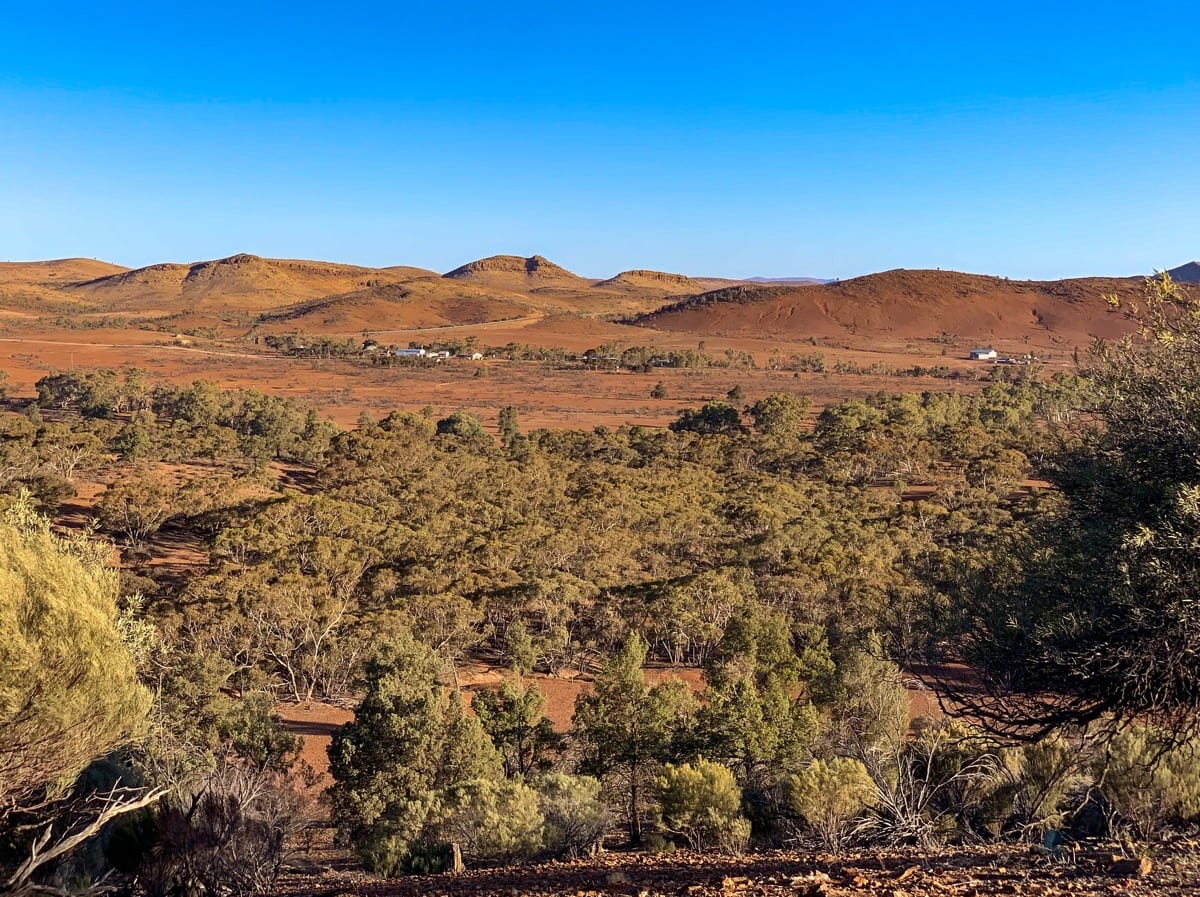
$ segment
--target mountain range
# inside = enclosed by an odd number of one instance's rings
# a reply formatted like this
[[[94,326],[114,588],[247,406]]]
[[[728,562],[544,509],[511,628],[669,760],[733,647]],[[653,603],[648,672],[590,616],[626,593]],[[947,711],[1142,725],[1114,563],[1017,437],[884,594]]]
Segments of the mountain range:
[[[171,317],[180,327],[240,323],[260,330],[348,334],[370,330],[433,328],[568,316],[678,333],[790,340],[852,336],[899,339],[1027,339],[1034,334],[1076,344],[1125,332],[1129,324],[1104,301],[1108,294],[1132,298],[1141,291],[1142,277],[1090,277],[1048,281],[1027,281],[949,271],[897,269],[840,281],[795,277],[734,280],[637,269],[602,278],[584,278],[541,256],[499,255],[473,261],[445,273],[409,266],[373,268],[317,261],[265,258],[241,253],[227,258],[184,264],[167,263],[132,269],[88,259],[0,263],[0,316],[9,320],[63,316],[79,321],[116,316],[132,320]],[[1200,284],[1200,262],[1189,262],[1168,272],[1180,283]]]

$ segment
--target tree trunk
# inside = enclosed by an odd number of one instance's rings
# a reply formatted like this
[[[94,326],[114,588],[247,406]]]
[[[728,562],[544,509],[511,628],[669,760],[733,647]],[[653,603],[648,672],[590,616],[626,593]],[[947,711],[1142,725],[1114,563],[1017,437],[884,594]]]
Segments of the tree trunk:
[[[631,771],[630,782],[630,791],[629,822],[630,843],[635,846],[640,845],[642,838],[642,828],[640,814],[640,797],[637,771],[636,767]]]

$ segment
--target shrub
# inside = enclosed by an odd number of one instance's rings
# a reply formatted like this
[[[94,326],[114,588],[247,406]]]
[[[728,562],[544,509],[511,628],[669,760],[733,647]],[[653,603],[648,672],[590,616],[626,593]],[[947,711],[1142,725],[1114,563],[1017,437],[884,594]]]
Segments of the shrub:
[[[37,800],[60,795],[91,760],[120,746],[141,729],[151,697],[138,680],[135,660],[125,639],[118,607],[118,574],[111,564],[111,545],[79,536],[59,536],[51,530],[49,520],[35,512],[26,493],[0,517],[0,826],[11,810],[30,798]]]
[[[597,779],[585,776],[573,776],[561,773],[550,773],[538,779],[535,784],[545,825],[543,836],[544,846],[552,855],[571,857],[588,854],[600,845],[613,820],[613,816],[600,796],[601,784]]]
[[[852,758],[838,757],[827,761],[815,760],[802,772],[787,776],[783,781],[783,797],[786,810],[803,818],[806,825],[829,849],[835,849],[844,844],[848,823],[864,811],[874,798],[877,789],[862,762]]]
[[[475,862],[497,862],[532,856],[541,850],[544,819],[540,809],[539,796],[532,788],[517,780],[473,780],[453,788],[447,799],[445,814],[439,827],[443,840],[460,845],[464,860]]]
[[[715,848],[726,852],[740,852],[747,845],[751,824],[741,815],[741,792],[731,771],[718,763],[701,759],[692,764],[667,765],[660,783],[660,797],[663,822],[670,831],[683,837],[693,849]]]
[[[693,432],[703,434],[738,435],[744,431],[739,410],[726,402],[710,401],[699,409],[689,408],[680,412],[677,420],[669,425],[670,429],[677,432]]]
[[[1181,745],[1170,744],[1165,735],[1150,727],[1130,726],[1117,733],[1097,756],[1094,766],[1096,784],[1111,809],[1110,826],[1131,831],[1141,838],[1151,838],[1167,824],[1188,822],[1200,815],[1200,768],[1196,766],[1198,742],[1194,739]]]
[[[881,744],[860,755],[876,787],[873,813],[858,827],[858,831],[888,843],[931,845],[957,830],[972,831],[991,813],[990,805],[1003,781],[999,758],[988,741],[970,733],[961,725],[951,722],[924,726],[912,740],[894,742],[890,749]]]
[[[476,439],[486,437],[486,433],[481,423],[477,417],[465,411],[456,411],[446,418],[437,421],[436,428],[437,434],[454,436],[464,439]]]
[[[477,779],[500,779],[501,761],[476,718],[465,715],[460,699],[445,700],[438,679],[442,664],[432,650],[414,640],[409,632],[399,631],[365,664],[366,692],[353,720],[335,733],[328,751],[334,783],[328,791],[333,817],[340,839],[353,847],[368,870],[386,876],[407,871],[410,852],[438,828],[439,815],[458,787]]]
[[[304,795],[284,773],[250,771],[227,765],[215,772],[191,799],[172,799],[162,805],[155,816],[153,847],[139,870],[139,882],[150,897],[177,893],[181,889],[201,888],[207,894],[251,895],[269,890],[278,875],[286,855],[286,841],[306,825]]]
[[[1069,797],[1083,786],[1086,780],[1082,767],[1085,762],[1078,747],[1058,733],[1008,751],[1003,756],[1005,767],[1012,780],[1012,800],[1009,822],[1019,826],[1041,832],[1061,827],[1066,819]]]

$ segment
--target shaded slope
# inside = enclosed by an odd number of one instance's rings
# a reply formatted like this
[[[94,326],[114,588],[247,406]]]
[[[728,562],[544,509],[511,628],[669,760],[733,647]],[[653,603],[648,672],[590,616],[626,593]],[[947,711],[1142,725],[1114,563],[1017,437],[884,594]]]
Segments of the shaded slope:
[[[1200,284],[1200,262],[1193,261],[1172,269],[1167,272],[1174,282],[1178,283],[1193,284]]]

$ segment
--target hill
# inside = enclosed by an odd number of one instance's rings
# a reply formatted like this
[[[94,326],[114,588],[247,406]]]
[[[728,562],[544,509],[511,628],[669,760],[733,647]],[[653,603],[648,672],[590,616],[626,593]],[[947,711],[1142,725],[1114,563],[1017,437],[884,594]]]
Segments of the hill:
[[[10,318],[26,317],[31,313],[69,313],[89,310],[91,306],[86,299],[66,294],[64,288],[83,281],[119,274],[127,269],[105,262],[92,259],[71,258],[29,262],[0,262],[0,314]]]
[[[848,336],[876,338],[925,339],[948,335],[974,340],[1006,339],[1016,340],[1049,335],[1078,346],[1095,337],[1111,338],[1128,330],[1125,320],[1108,306],[1103,297],[1111,293],[1131,297],[1140,294],[1141,280],[1136,278],[1088,278],[1054,281],[1011,281],[1003,278],[944,271],[898,269],[845,281],[813,285],[741,285],[692,296],[630,321],[635,324],[665,330],[731,336],[754,335],[787,339]]]
[[[62,284],[79,282],[121,273],[129,270],[125,267],[94,259],[76,258],[26,262],[0,262],[0,283],[9,284],[15,283]]]
[[[559,287],[569,289],[588,288],[592,282],[538,255],[523,257],[511,255],[497,255],[467,263],[443,275],[447,279],[468,281],[508,290],[523,291],[541,287]]]
[[[296,301],[317,298],[405,279],[407,273],[322,262],[263,258],[246,253],[226,258],[189,264],[159,264],[112,274],[67,286],[70,292],[113,308],[132,311],[151,309],[188,310],[197,303],[241,310],[257,310]]]
[[[1200,262],[1196,261],[1192,261],[1172,269],[1167,272],[1174,281],[1178,283],[1193,284],[1200,284]]]
[[[700,292],[705,289],[705,284],[684,275],[641,269],[635,269],[622,272],[612,277],[595,283],[593,288],[599,290],[643,292],[657,292],[663,295],[683,295]]]
[[[440,278],[419,278],[403,283],[378,285],[339,295],[311,300],[264,313],[258,319],[267,331],[284,332],[288,331],[350,333],[471,325],[527,317],[533,313],[529,306],[512,300],[496,297],[470,284],[455,284],[451,289]]]

